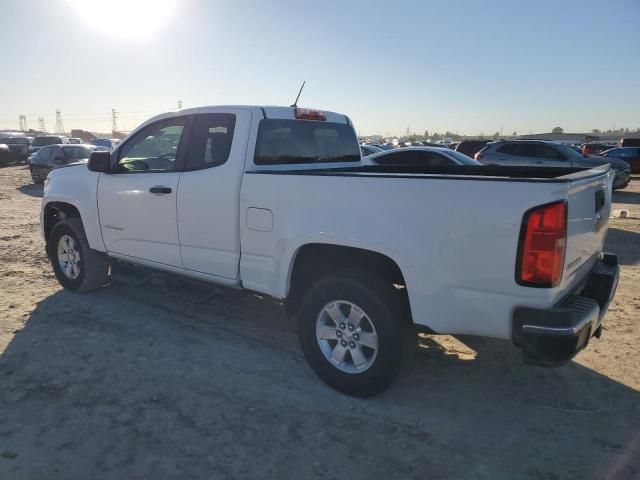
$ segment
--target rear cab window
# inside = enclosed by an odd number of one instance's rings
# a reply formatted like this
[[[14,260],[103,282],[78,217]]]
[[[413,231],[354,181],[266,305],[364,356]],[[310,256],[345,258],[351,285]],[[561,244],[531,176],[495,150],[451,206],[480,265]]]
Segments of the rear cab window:
[[[349,124],[314,120],[286,119],[262,119],[259,126],[254,161],[255,165],[307,165],[352,162],[360,162],[361,158],[360,147],[354,130]]]

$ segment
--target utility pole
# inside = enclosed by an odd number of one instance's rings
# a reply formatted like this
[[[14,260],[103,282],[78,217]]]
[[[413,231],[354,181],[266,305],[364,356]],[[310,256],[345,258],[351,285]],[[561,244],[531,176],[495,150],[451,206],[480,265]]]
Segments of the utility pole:
[[[182,101],[183,100],[179,99],[178,98],[177,105],[178,110],[181,110],[182,108]]]
[[[38,118],[39,131],[44,132],[48,131],[46,129],[46,128],[43,116]]]
[[[64,128],[60,110],[58,109],[57,108],[56,113],[55,133],[62,134],[64,134]]]
[[[118,131],[117,122],[117,113],[115,109],[112,109],[112,133],[116,132]]]
[[[19,120],[20,130],[23,131],[23,132],[28,130],[26,115],[19,115]]]

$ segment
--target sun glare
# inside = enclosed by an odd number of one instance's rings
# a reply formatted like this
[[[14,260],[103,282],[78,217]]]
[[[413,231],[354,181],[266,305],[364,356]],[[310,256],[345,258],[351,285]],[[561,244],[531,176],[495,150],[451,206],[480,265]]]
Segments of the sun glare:
[[[175,12],[176,0],[67,0],[68,3],[81,18],[85,22],[98,31],[116,38],[131,40],[142,40],[151,38],[169,23]]]

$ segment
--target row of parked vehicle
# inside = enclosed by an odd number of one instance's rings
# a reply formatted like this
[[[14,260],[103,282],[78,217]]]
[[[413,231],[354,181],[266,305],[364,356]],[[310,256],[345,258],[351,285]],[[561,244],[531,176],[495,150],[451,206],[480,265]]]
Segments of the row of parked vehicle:
[[[412,142],[410,147],[396,148],[387,144],[362,144],[361,149],[364,163],[370,165],[415,165],[430,166],[463,165],[487,165],[555,167],[591,167],[609,163],[615,172],[613,189],[625,188],[630,183],[631,173],[640,173],[640,139],[623,139],[623,146],[599,150],[597,154],[590,153],[591,144],[585,145],[586,149],[578,149],[559,142],[539,140],[513,140],[509,141],[467,140],[457,143],[453,149],[441,144],[434,144],[427,142]]]
[[[56,145],[82,145],[85,143],[81,138],[69,137],[62,135],[41,135],[33,137],[27,136],[23,134],[9,133],[0,133],[0,166],[12,162],[28,162],[29,158],[36,154],[45,147]],[[116,139],[98,138],[89,141],[88,145],[104,149],[113,150],[121,140]]]
[[[86,162],[93,151],[111,151],[119,144],[120,140],[103,138],[93,139],[86,144],[82,139],[57,135],[42,135],[31,138],[24,135],[6,134],[0,134],[0,165],[7,164],[11,162],[26,162],[29,168],[33,182],[37,184],[43,184],[49,172],[56,168],[79,162]]]

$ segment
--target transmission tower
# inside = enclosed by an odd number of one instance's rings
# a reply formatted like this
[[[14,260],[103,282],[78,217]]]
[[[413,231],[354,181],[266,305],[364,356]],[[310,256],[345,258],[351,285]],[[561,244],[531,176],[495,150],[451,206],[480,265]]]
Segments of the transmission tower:
[[[38,118],[39,131],[44,132],[48,131],[46,129],[46,128],[43,116]]]
[[[57,108],[56,113],[55,133],[62,134],[64,133],[64,128],[60,110],[58,109]]]
[[[117,113],[115,109],[112,109],[112,132],[116,132],[118,131],[117,124]]]
[[[28,129],[26,116],[25,115],[21,115],[19,116],[19,120],[20,130],[23,131],[27,131]]]
[[[181,110],[182,108],[182,101],[180,98],[177,102],[177,106],[178,110]]]

